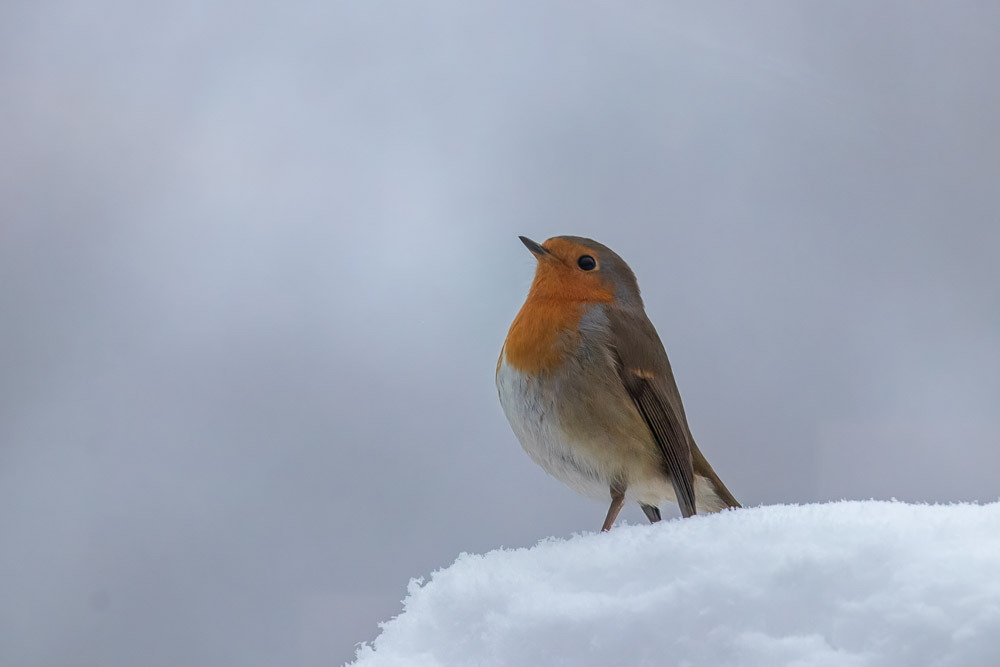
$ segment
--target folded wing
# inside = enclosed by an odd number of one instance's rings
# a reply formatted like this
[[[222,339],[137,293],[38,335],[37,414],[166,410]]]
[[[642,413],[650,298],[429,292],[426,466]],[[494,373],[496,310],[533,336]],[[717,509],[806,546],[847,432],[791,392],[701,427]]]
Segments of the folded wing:
[[[663,458],[664,468],[669,476],[683,516],[687,517],[696,514],[692,449],[680,400],[666,354],[653,326],[642,312],[617,311],[608,314],[616,343],[612,352],[616,359],[620,377],[627,392],[650,430]]]

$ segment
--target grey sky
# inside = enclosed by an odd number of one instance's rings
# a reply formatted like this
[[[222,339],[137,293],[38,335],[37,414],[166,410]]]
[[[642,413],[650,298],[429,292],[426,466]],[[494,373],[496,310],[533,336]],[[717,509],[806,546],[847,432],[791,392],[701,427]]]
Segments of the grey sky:
[[[448,564],[458,554],[599,528],[605,509],[548,478],[523,454],[500,410],[492,378],[499,347],[530,283],[534,262],[515,236],[591,235],[616,250],[637,272],[650,316],[667,345],[696,439],[732,491],[746,504],[874,497],[932,501],[997,499],[1000,425],[1000,224],[1000,9],[992,3],[714,3],[668,8],[656,3],[302,3],[98,2],[7,3],[0,8],[0,659],[3,665],[330,665],[351,658],[353,642],[374,638],[378,621],[398,612],[407,580]]]

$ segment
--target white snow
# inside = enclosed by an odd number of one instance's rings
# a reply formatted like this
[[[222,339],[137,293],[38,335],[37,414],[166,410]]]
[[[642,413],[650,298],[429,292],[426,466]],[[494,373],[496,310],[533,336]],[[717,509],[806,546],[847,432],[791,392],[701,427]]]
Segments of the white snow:
[[[869,501],[800,506],[768,506],[640,526],[618,526],[606,534],[584,534],[565,540],[546,540],[528,549],[498,550],[482,555],[461,554],[452,566],[434,573],[428,582],[411,581],[402,614],[383,624],[379,638],[359,648],[355,667],[536,666],[598,666],[883,667],[997,667],[1000,663],[1000,504],[938,506]]]

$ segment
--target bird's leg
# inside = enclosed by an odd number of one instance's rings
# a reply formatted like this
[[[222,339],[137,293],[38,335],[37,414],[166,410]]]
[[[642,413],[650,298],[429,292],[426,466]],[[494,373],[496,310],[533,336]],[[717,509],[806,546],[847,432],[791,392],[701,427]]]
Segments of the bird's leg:
[[[624,504],[625,495],[624,491],[611,487],[611,504],[602,528],[602,532],[609,531],[613,525],[618,515]]]
[[[641,508],[650,522],[651,523],[659,522],[661,519],[661,515],[660,511],[658,507],[645,504],[640,504]]]

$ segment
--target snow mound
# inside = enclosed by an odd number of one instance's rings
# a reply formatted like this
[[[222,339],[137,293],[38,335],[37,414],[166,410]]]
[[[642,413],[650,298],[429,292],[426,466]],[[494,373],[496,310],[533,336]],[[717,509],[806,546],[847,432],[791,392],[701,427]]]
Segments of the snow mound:
[[[429,582],[411,581],[403,614],[383,624],[381,636],[358,650],[355,667],[618,665],[858,667],[995,667],[1000,664],[1000,504],[932,506],[870,501],[801,506],[767,506],[642,526],[619,526],[607,534],[583,534],[567,540],[546,540],[531,548],[460,555],[452,566],[433,574]]]

